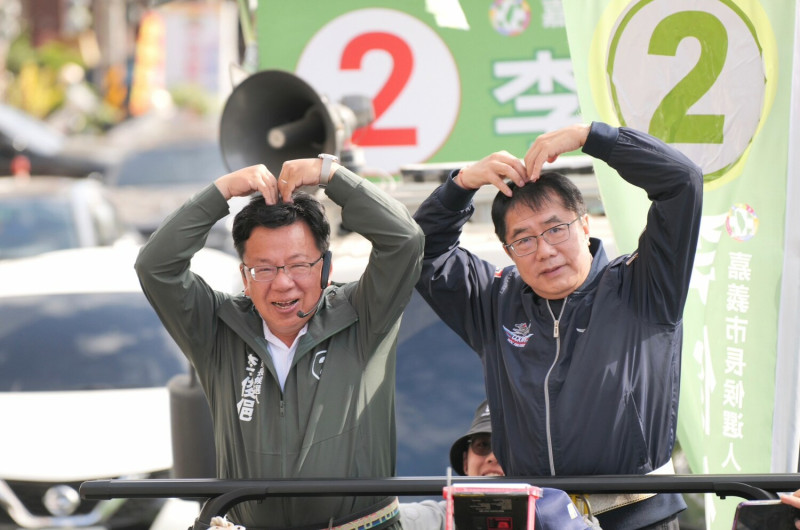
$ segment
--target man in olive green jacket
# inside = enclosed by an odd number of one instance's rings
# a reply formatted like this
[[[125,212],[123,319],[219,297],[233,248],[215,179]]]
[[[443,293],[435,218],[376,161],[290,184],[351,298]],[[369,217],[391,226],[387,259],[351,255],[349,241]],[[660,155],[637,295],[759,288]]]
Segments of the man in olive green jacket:
[[[173,213],[142,248],[135,265],[144,292],[171,334],[195,368],[210,404],[214,424],[218,478],[245,479],[384,477],[394,476],[396,457],[394,402],[396,342],[401,316],[420,273],[424,236],[403,205],[345,168],[328,158],[286,161],[277,179],[261,164],[224,175]],[[271,497],[261,502],[242,502],[231,510],[230,519],[250,530],[273,528],[343,528],[373,522],[372,528],[399,528],[396,497]],[[213,290],[188,268],[193,255],[202,248],[211,226],[229,212],[227,200],[259,192],[235,218],[233,233],[245,292],[235,295]],[[342,225],[364,236],[373,246],[366,270],[357,282],[328,285],[330,228],[320,202],[297,188],[321,185],[330,199],[342,207]]]

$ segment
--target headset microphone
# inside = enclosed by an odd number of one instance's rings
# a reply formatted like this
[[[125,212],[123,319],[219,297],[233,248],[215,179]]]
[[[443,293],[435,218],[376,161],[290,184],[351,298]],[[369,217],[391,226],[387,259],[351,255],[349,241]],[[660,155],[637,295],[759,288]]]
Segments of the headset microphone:
[[[325,296],[324,290],[328,283],[330,271],[332,252],[329,250],[323,254],[323,264],[320,283],[323,290],[318,301],[309,312],[298,311],[296,315],[300,318],[305,318],[317,312],[323,304]]]
[[[308,312],[298,311],[296,315],[300,318],[305,318],[313,314],[318,311],[324,301],[324,291],[320,297],[318,301],[312,309]]]

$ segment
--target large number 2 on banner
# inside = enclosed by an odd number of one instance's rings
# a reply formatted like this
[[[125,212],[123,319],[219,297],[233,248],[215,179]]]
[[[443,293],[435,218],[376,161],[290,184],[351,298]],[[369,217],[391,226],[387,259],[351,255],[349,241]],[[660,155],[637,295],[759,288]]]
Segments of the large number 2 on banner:
[[[694,2],[691,9],[673,0],[635,0],[608,12],[608,28],[615,28],[607,37],[609,54],[604,76],[610,90],[609,101],[620,124],[642,130],[676,146],[703,169],[704,182],[719,187],[740,174],[753,140],[767,112],[778,76],[773,34],[768,25],[753,22],[767,20],[756,11],[747,12],[735,1]],[[601,102],[605,97],[602,84],[593,84]]]
[[[728,43],[726,29],[716,16],[700,11],[684,11],[672,15],[662,20],[656,27],[650,40],[648,53],[656,55],[674,56],[681,41],[688,37],[695,37],[701,44],[701,54],[696,65],[664,98],[654,113],[649,128],[649,133],[671,143],[707,143],[719,144],[723,142],[723,128],[725,116],[721,115],[688,115],[689,108],[703,96],[715,82],[723,68],[727,52]]]
[[[376,121],[385,113],[400,94],[410,78],[413,67],[413,54],[407,43],[398,37],[384,32],[372,32],[358,36],[348,43],[342,54],[340,69],[345,70],[356,70],[361,68],[361,61],[368,52],[374,50],[382,50],[389,53],[393,61],[393,68],[391,74],[384,85],[373,100]],[[378,129],[371,124],[356,131],[352,137],[353,142],[362,146],[413,146],[417,144],[417,128],[394,128]]]

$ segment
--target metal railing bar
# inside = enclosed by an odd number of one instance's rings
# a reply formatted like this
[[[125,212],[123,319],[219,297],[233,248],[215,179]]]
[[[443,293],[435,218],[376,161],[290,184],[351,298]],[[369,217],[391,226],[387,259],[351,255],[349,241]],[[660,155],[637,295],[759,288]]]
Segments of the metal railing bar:
[[[84,482],[79,490],[84,499],[137,498],[203,498],[216,497],[236,490],[263,491],[263,497],[275,496],[407,495],[422,496],[429,495],[440,496],[447,483],[447,477],[394,477],[377,479],[281,479],[259,480],[187,479],[108,480],[95,480]],[[472,483],[486,481],[497,483],[529,483],[539,487],[557,488],[574,493],[714,493],[720,496],[732,495],[751,500],[777,497],[773,493],[793,491],[800,488],[800,473],[777,474],[657,475],[629,475],[486,477],[452,477],[452,483]]]

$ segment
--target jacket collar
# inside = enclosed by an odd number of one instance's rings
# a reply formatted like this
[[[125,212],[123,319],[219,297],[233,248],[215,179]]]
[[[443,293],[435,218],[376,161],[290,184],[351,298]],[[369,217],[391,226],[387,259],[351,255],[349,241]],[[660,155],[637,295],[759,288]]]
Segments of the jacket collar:
[[[588,276],[584,282],[576,291],[582,291],[593,285],[602,270],[606,268],[609,262],[608,258],[601,239],[590,237],[590,252],[593,257],[593,259]]]

